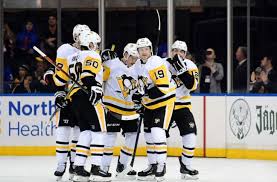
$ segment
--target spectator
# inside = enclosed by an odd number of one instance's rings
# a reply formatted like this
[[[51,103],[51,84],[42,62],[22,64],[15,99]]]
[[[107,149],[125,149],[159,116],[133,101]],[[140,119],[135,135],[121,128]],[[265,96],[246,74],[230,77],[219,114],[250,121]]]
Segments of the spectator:
[[[14,81],[14,84],[13,88],[17,86],[21,83],[22,83],[26,75],[30,73],[29,72],[30,70],[28,65],[22,64],[24,65],[21,65],[18,69],[18,74]]]
[[[13,32],[10,28],[8,24],[5,24],[4,27],[4,51],[3,49],[4,55],[4,92],[6,93],[10,93],[12,88],[13,76],[14,70],[16,70],[18,66],[16,64],[15,66],[14,57],[15,53],[14,52],[16,39],[14,34]]]
[[[14,52],[16,40],[15,34],[13,32],[10,28],[8,24],[5,24],[4,27],[4,59],[7,60],[9,60],[6,62],[10,64],[10,60],[14,58]]]
[[[277,73],[273,68],[273,61],[272,57],[268,56],[269,57],[265,56],[261,61],[261,67],[263,68],[263,72],[261,74],[261,78],[263,82],[265,89],[267,93],[277,93]]]
[[[36,92],[44,93],[48,93],[52,91],[48,89],[50,88],[48,87],[46,82],[43,78],[44,74],[47,69],[47,64],[45,62],[41,61],[37,61],[36,68],[35,72],[34,70],[33,87],[34,87]]]
[[[43,40],[42,45],[43,51],[44,49],[46,53],[50,58],[55,59],[56,55],[57,45],[57,20],[55,16],[51,15],[50,15],[48,19],[48,27],[44,33],[43,36]]]
[[[222,64],[220,63],[215,62],[216,56],[215,52],[212,48],[208,48],[206,51],[205,58],[205,63],[199,66],[200,80],[200,92],[203,93],[221,93],[221,82],[224,76],[224,72]]]
[[[198,66],[199,63],[197,62],[194,54],[189,52],[190,51],[187,51],[186,58],[190,60]]]
[[[238,47],[237,51],[236,52],[236,58],[238,62],[238,64],[235,69],[234,71],[233,80],[233,88],[234,92],[240,93],[244,93],[247,92],[247,48],[245,47]]]
[[[31,65],[31,61],[33,60],[33,56],[34,50],[31,48],[35,45],[37,45],[38,41],[38,37],[34,29],[34,26],[32,22],[31,21],[27,21],[23,30],[17,34],[16,42],[17,44],[17,51],[18,49],[17,56],[17,61],[19,62],[18,65],[23,64],[27,64]]]
[[[34,79],[40,80],[43,79],[43,76],[45,72],[47,69],[47,64],[45,62],[41,61],[37,61],[36,66],[36,68],[34,72]]]
[[[265,91],[264,85],[262,80],[261,77],[262,69],[261,67],[257,67],[253,73],[252,71],[251,78],[251,85],[252,89],[250,89],[250,92],[253,93],[264,93]]]
[[[31,75],[29,74],[28,74],[24,77],[23,82],[22,82],[14,88],[12,93],[32,93],[34,92],[34,88],[32,86],[32,81],[33,79]]]
[[[13,73],[11,67],[9,65],[5,65],[4,70],[4,93],[11,93],[12,88],[13,84]]]

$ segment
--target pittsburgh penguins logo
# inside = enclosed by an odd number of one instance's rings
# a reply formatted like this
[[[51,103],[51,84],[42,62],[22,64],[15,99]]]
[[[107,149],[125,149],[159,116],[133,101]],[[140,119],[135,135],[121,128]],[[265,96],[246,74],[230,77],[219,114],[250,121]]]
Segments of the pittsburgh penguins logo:
[[[128,76],[124,74],[125,75],[120,76],[122,77],[117,77],[118,83],[124,98],[126,98],[130,93],[132,89],[133,91],[136,87],[137,83],[135,79],[134,79],[130,76]]]
[[[139,76],[138,79],[138,88],[139,90],[144,92],[145,93],[146,88],[147,90],[148,85],[147,80],[148,82],[148,78],[147,77]]]

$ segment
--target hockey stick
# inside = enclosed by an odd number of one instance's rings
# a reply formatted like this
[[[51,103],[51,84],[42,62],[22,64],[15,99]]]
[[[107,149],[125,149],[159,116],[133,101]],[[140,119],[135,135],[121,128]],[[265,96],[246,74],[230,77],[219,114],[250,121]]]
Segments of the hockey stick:
[[[80,88],[87,94],[88,94],[88,91],[79,83],[75,80],[66,72],[55,64],[55,62],[45,54],[38,48],[35,46],[33,46],[33,49],[38,53],[46,60],[52,65],[59,71],[60,71],[65,75],[75,84]]]
[[[158,53],[159,42],[161,27],[161,22],[160,15],[158,9],[156,9],[156,11],[158,19],[158,27],[157,36],[155,48],[155,55],[159,54]]]
[[[140,129],[142,124],[142,120],[143,120],[142,114],[140,114],[140,117],[137,130],[135,144],[134,149],[131,160],[129,164],[127,164],[126,168],[120,173],[116,176],[118,177],[119,177],[119,178],[127,175],[127,173],[133,169],[135,159],[136,155],[136,154],[138,143],[140,133]]]
[[[135,143],[134,150],[132,156],[132,158],[130,164],[131,168],[133,168],[134,163],[137,149],[138,143],[139,138],[140,130],[142,123],[143,118],[141,114],[140,117],[138,126],[136,138]]]

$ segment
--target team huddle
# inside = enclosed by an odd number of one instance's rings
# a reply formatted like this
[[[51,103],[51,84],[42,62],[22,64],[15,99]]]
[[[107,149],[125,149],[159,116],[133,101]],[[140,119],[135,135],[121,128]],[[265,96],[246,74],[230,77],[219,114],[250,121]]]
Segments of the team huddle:
[[[101,39],[97,33],[90,30],[89,26],[77,24],[73,30],[74,44],[64,44],[57,49],[56,69],[47,71],[44,76],[48,84],[52,84],[56,88],[55,103],[60,110],[57,120],[56,139],[56,146],[57,168],[54,174],[59,182],[65,173],[68,157],[70,162],[69,169],[69,179],[77,182],[90,181],[111,181],[112,175],[109,171],[117,135],[121,130],[126,142],[121,149],[117,164],[115,178],[124,180],[161,181],[165,179],[167,150],[167,134],[174,121],[180,131],[183,147],[182,154],[179,158],[181,175],[183,179],[197,179],[198,171],[190,167],[194,153],[197,132],[194,118],[191,112],[191,99],[190,92],[196,89],[198,84],[198,70],[195,64],[186,58],[187,46],[184,41],[176,41],[172,44],[170,57],[163,59],[153,54],[152,42],[147,38],[139,38],[136,43],[129,43],[125,46],[121,60],[113,50],[104,50],[99,54],[99,46]],[[128,167],[140,129],[140,122],[143,122],[144,130],[144,137],[146,142],[148,165],[146,169],[138,172]],[[91,155],[91,172],[86,171],[84,167],[88,161],[87,157]]]

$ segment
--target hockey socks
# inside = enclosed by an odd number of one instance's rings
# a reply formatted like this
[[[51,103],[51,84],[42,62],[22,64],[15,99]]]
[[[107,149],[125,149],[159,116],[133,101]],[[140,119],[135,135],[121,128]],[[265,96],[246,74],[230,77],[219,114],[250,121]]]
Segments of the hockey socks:
[[[189,134],[182,136],[183,149],[182,152],[182,160],[183,164],[187,166],[188,167],[192,166],[191,165],[191,162],[194,155],[194,153],[196,142],[196,135],[194,133],[190,133],[192,134]]]
[[[60,172],[64,170],[66,166],[67,159],[69,148],[69,139],[71,128],[66,126],[61,126],[56,129],[56,157],[58,165],[58,168]]]
[[[119,162],[125,166],[125,168],[129,160],[133,153],[134,149],[135,142],[136,138],[136,134],[138,133],[135,132],[131,132],[133,133],[125,133],[125,146],[122,147],[120,153],[120,157]]]
[[[86,159],[88,155],[90,150],[90,146],[92,137],[91,136],[92,132],[90,130],[86,130],[81,132],[79,137],[78,142],[76,146],[76,156],[74,164],[76,166],[84,166],[86,161]]]

